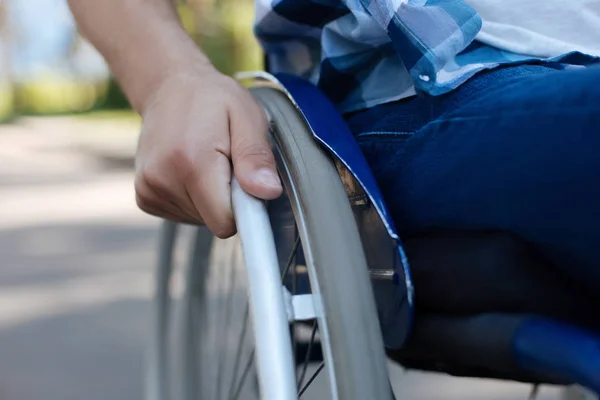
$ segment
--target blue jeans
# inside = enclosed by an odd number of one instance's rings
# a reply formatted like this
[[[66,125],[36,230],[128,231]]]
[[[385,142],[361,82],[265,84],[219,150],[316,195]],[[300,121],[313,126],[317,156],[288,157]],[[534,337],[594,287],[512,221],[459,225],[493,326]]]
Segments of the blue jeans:
[[[401,234],[405,237],[429,231],[450,230],[490,230],[511,232],[533,245],[567,278],[597,297],[600,292],[600,68],[564,70],[551,66],[527,65],[499,69],[480,74],[450,94],[439,97],[422,96],[383,105],[348,116],[347,120],[371,166]]]

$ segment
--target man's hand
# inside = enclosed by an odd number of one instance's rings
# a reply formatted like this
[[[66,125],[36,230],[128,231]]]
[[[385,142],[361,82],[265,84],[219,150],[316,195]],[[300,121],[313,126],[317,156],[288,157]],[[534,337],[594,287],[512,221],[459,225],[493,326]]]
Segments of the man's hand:
[[[247,90],[232,79],[221,74],[211,67],[195,72],[175,75],[165,80],[151,98],[142,112],[143,126],[136,158],[136,173],[135,186],[137,203],[141,209],[151,214],[176,221],[195,223],[205,222],[216,236],[224,238],[235,233],[231,202],[230,183],[232,175],[232,165],[236,177],[243,189],[254,196],[264,199],[278,198],[282,191],[273,156],[267,138],[268,129],[265,113]]]
[[[219,73],[181,27],[172,0],[68,0],[81,30],[104,56],[135,109],[143,118],[143,127],[136,159],[136,176],[135,183],[137,203],[146,212],[169,219],[193,223],[206,223],[216,236],[226,237],[236,233],[231,204],[230,185],[233,170],[242,188],[249,193],[263,199],[277,198],[283,192],[275,170],[274,159],[267,141],[267,122],[263,111],[247,90],[231,79]]]

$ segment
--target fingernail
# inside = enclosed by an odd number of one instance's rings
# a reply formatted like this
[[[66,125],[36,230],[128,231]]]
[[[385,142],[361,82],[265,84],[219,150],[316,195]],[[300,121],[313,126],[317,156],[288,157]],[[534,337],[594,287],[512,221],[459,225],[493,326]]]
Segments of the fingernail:
[[[266,186],[279,189],[281,186],[281,182],[277,174],[271,170],[267,169],[260,169],[256,174],[256,178],[259,183]]]

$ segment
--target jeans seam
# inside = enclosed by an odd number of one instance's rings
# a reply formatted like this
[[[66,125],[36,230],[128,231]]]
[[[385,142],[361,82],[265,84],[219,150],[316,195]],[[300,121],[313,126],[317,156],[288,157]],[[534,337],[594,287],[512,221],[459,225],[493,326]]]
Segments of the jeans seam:
[[[394,135],[403,136],[412,136],[414,132],[407,132],[401,131],[403,132],[391,131],[370,131],[368,132],[364,132],[357,135],[355,136],[358,137],[379,136],[390,136]]]
[[[565,108],[553,109],[535,110],[532,112],[531,110],[523,111],[513,111],[505,112],[501,115],[504,117],[531,115],[554,117],[557,115],[566,115],[570,114],[573,115],[588,114],[592,110],[597,110],[594,108],[580,107],[576,109],[569,109],[565,110]],[[472,121],[489,119],[491,115],[473,115],[453,116],[451,113],[440,117],[429,122],[425,126],[432,124],[437,124],[447,122]],[[460,112],[460,110],[455,112]]]

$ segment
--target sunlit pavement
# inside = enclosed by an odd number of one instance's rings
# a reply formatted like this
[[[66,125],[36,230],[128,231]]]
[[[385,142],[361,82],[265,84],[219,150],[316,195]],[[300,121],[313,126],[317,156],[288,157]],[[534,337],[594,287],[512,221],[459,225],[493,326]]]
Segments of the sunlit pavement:
[[[136,125],[131,123],[60,118],[19,120],[18,124],[0,127],[0,400],[134,400],[143,398],[144,354],[149,324],[151,282],[158,222],[137,210],[134,203],[130,157],[135,147]],[[530,391],[530,386],[433,376],[414,372],[405,373],[394,367],[394,386],[400,391],[399,400],[503,400],[526,399]],[[558,399],[558,389],[543,387],[539,399]],[[317,400],[326,397],[317,389],[305,397]]]
[[[104,122],[92,125],[84,121],[58,118],[49,120],[30,119],[19,121],[18,125],[0,127],[0,400],[142,399],[144,351],[149,313],[150,283],[157,222],[135,209],[130,172],[121,168],[117,161],[92,153],[98,149],[111,156],[132,152],[136,127],[121,124],[113,126]],[[96,138],[98,143],[88,144]]]

